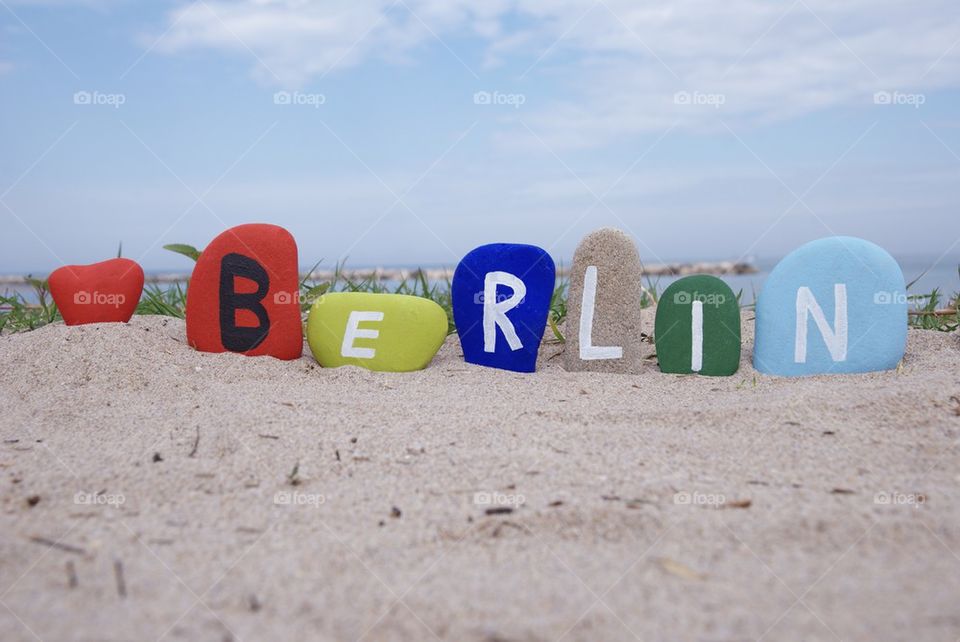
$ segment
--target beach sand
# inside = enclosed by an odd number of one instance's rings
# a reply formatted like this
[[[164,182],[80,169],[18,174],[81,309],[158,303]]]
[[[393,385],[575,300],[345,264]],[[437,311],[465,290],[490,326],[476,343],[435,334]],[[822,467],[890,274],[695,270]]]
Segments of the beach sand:
[[[652,362],[637,376],[564,372],[557,345],[544,345],[539,373],[524,375],[466,365],[452,336],[427,371],[386,375],[350,368],[323,370],[308,356],[293,362],[196,353],[186,345],[182,320],[137,316],[129,325],[57,326],[0,338],[0,438],[0,640],[484,640],[958,640],[960,631],[960,335],[912,330],[901,371],[788,380],[760,375],[750,365],[753,320],[744,318],[744,357],[740,372],[728,379],[663,375]]]

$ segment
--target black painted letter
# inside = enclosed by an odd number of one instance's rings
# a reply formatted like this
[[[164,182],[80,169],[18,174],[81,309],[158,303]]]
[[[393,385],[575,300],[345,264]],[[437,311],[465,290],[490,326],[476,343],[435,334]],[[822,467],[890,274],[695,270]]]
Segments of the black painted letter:
[[[235,253],[229,253],[222,258],[220,269],[219,302],[219,312],[221,339],[224,348],[233,352],[244,352],[254,349],[263,342],[270,330],[270,323],[266,308],[261,303],[269,291],[269,277],[263,266],[251,258]],[[241,309],[250,310],[259,319],[259,325],[255,327],[238,327],[236,323],[236,311]],[[235,277],[241,277],[254,281],[258,287],[256,293],[236,293],[235,288]]]

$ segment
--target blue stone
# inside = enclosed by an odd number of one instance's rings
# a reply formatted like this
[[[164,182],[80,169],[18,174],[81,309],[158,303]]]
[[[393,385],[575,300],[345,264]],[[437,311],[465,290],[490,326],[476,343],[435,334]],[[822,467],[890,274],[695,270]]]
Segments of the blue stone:
[[[806,244],[785,257],[769,275],[758,298],[756,310],[756,337],[753,362],[756,369],[763,373],[788,376],[869,372],[896,368],[904,354],[907,331],[907,297],[903,274],[898,264],[885,250],[865,240],[849,237],[831,237]]]
[[[534,372],[540,343],[545,327],[556,280],[555,263],[545,250],[532,245],[499,243],[478,247],[464,257],[455,270],[452,286],[452,302],[454,317],[465,360],[470,363],[519,372]]]

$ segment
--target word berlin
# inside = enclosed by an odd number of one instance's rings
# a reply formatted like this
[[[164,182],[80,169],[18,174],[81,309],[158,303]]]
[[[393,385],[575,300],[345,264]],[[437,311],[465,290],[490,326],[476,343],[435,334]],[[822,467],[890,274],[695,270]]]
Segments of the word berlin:
[[[907,331],[907,299],[902,271],[885,249],[853,237],[832,237],[808,243],[784,258],[769,275],[757,299],[753,364],[762,373],[787,376],[875,371],[895,368],[903,356]],[[212,241],[199,257],[188,287],[186,312],[187,342],[197,350],[292,359],[301,357],[304,331],[300,310],[297,242],[285,229],[269,224],[248,224],[229,229]],[[520,372],[534,372],[556,282],[555,264],[546,251],[531,245],[502,243],[478,247],[462,259],[454,274],[451,292],[454,322],[466,362]],[[601,229],[586,236],[577,248],[571,270],[563,364],[567,370],[636,373],[642,369],[640,321],[642,293],[640,260],[633,241],[619,230]],[[323,367],[353,365],[381,371],[409,371],[426,368],[446,339],[448,324],[445,311],[429,299],[405,295],[343,292],[323,294],[312,304],[305,328],[310,351]],[[724,376],[736,373],[740,363],[741,321],[737,298],[723,280],[706,274],[681,278],[664,291],[657,306],[654,333],[658,361],[663,372]],[[88,266],[64,266],[50,276],[51,291],[68,325],[129,320],[135,306],[107,305],[106,300],[138,301],[143,285],[143,270],[131,260],[116,259]]]

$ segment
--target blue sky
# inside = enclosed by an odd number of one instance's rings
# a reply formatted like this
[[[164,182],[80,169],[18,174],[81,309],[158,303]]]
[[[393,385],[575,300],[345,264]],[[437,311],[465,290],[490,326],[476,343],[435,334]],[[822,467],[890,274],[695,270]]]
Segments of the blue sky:
[[[0,0],[0,218],[4,239],[0,272],[45,272],[63,263],[88,263],[115,255],[118,243],[149,270],[189,268],[159,246],[184,241],[201,247],[227,226],[254,221],[278,223],[295,233],[304,265],[348,258],[351,265],[452,264],[478,244],[502,240],[540,244],[559,260],[568,260],[582,235],[600,226],[618,226],[635,236],[644,260],[776,258],[808,240],[836,234],[860,235],[897,254],[960,262],[960,6],[953,0],[924,2],[826,1],[635,2],[626,0],[418,0],[377,1],[251,0],[179,2],[118,0]]]

